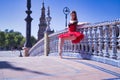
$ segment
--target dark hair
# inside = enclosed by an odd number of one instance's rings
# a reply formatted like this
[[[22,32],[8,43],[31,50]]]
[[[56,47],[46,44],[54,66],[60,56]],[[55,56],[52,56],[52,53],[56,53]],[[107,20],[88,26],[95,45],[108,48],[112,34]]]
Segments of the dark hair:
[[[76,11],[72,11],[71,14],[75,14],[75,19],[73,20],[79,20],[77,19],[77,15]]]

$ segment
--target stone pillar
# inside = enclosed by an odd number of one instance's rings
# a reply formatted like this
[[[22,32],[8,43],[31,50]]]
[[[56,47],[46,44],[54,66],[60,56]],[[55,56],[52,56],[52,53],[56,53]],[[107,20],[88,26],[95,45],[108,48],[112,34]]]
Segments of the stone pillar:
[[[48,33],[46,31],[44,34],[44,55],[47,56],[48,56],[49,52],[49,42]]]

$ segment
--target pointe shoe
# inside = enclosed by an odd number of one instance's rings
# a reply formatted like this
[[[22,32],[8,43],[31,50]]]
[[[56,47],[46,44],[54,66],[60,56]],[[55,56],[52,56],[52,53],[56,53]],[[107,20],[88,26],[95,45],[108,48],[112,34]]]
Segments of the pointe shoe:
[[[62,56],[59,57],[62,59]]]
[[[59,53],[59,56],[62,60],[62,55],[63,54]]]

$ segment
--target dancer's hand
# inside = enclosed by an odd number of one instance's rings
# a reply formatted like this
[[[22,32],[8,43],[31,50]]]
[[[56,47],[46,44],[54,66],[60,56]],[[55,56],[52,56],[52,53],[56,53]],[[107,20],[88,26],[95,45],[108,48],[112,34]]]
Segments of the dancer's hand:
[[[77,26],[78,24],[78,26],[83,25],[89,25],[91,23],[85,22],[78,22]]]
[[[78,29],[86,25],[87,25],[91,24],[87,22],[79,22],[77,25],[77,27]]]

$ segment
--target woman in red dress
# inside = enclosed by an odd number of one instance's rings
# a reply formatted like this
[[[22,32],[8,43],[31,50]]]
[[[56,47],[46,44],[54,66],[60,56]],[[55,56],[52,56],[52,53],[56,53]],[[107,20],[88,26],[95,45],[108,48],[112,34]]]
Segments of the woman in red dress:
[[[71,40],[71,42],[75,44],[80,42],[84,37],[85,36],[81,33],[77,31],[76,32],[77,23],[78,23],[76,11],[72,11],[70,15],[71,15],[71,19],[69,24],[68,27],[68,32],[64,33],[66,34],[61,34],[57,37],[59,37],[58,48],[58,52],[60,57],[62,58],[62,47],[64,43],[65,40]]]

